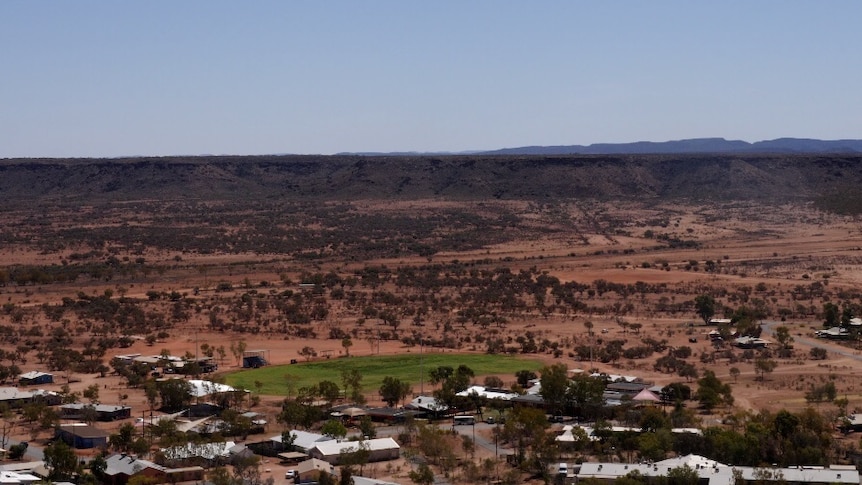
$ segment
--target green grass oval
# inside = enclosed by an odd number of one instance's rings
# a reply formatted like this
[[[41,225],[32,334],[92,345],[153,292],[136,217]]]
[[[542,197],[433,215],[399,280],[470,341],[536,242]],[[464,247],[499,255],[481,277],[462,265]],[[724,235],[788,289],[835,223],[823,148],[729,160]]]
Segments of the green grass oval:
[[[419,391],[420,373],[424,367],[424,380],[426,393],[432,389],[427,377],[430,370],[440,366],[449,366],[456,368],[462,364],[471,368],[476,376],[511,374],[511,378],[502,377],[505,383],[514,382],[514,373],[520,370],[538,371],[544,364],[537,360],[500,355],[443,353],[427,353],[422,355],[416,354],[350,357],[299,363],[291,365],[268,366],[260,368],[234,372],[226,375],[226,382],[232,386],[257,391],[255,381],[262,383],[261,393],[268,395],[287,395],[287,380],[284,375],[295,376],[295,389],[316,384],[324,380],[332,381],[342,387],[341,372],[347,369],[355,369],[361,372],[363,392],[377,392],[385,376],[391,376],[412,384],[415,392]]]

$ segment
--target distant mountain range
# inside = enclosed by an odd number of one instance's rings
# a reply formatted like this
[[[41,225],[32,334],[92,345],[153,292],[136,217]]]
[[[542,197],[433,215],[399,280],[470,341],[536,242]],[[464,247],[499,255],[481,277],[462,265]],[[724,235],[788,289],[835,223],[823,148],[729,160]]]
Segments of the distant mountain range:
[[[525,200],[611,199],[664,200],[684,199],[745,200],[814,200],[833,195],[839,203],[855,198],[862,214],[862,196],[856,196],[862,183],[862,153],[662,153],[656,154],[507,154],[364,156],[261,156],[141,157],[118,159],[0,159],[0,198],[7,208],[12,202],[29,205],[38,200],[77,204],[114,200],[222,200],[258,198],[312,201],[331,200],[436,199],[502,199]],[[693,143],[688,149],[712,145]]]
[[[468,155],[472,154],[495,155],[562,155],[583,154],[592,155],[615,154],[674,154],[699,153],[862,153],[862,140],[857,139],[837,140],[827,140],[796,138],[782,138],[751,143],[740,140],[727,140],[723,138],[697,138],[662,142],[603,143],[587,145],[529,146],[489,150],[480,150],[457,152],[344,152],[336,155],[382,156]]]
[[[698,138],[663,142],[606,143],[589,145],[541,146],[530,146],[511,148],[482,152],[484,154],[539,155],[592,154],[671,154],[694,153],[862,153],[862,140],[857,139],[839,140],[829,140],[790,138],[782,138],[751,143],[740,140],[727,140],[723,138]]]

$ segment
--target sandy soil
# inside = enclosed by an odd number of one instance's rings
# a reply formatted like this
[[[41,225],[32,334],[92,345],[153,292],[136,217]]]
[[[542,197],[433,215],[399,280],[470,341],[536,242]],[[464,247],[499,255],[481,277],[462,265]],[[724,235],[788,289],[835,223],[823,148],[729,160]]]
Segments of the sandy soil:
[[[558,222],[569,229],[471,251],[434,254],[434,262],[491,258],[516,271],[534,266],[564,281],[665,284],[678,290],[672,300],[690,300],[706,288],[725,288],[731,291],[764,283],[770,291],[753,297],[773,298],[775,306],[791,306],[799,303],[821,308],[824,300],[793,302],[784,290],[821,281],[835,294],[843,288],[855,288],[862,280],[862,231],[854,219],[821,214],[805,207],[655,207],[647,209],[630,204],[581,207],[573,203],[568,209],[571,222]],[[600,339],[622,339],[631,344],[645,336],[667,338],[669,347],[690,346],[695,351],[690,361],[701,370],[711,370],[734,387],[735,409],[719,409],[718,415],[730,412],[805,408],[804,394],[810,386],[834,378],[840,396],[848,398],[850,411],[862,409],[862,354],[839,344],[810,340],[813,329],[822,325],[818,314],[785,322],[797,339],[792,359],[777,359],[778,367],[761,382],[756,378],[752,361],[701,363],[697,356],[712,349],[703,326],[688,327],[699,318],[692,314],[659,314],[638,310],[622,318],[609,314],[528,315],[511,321],[505,329],[491,329],[506,337],[516,337],[529,330],[541,338],[570,342],[560,358],[547,354],[530,355],[551,364],[561,362],[572,368],[595,368],[609,373],[635,375],[660,385],[681,379],[654,371],[652,359],[603,364],[577,361],[568,355],[574,344],[592,341],[584,323],[591,320]],[[14,286],[0,287],[0,302],[34,308],[44,303],[54,304],[81,291],[90,295],[122,290],[125,296],[143,298],[149,290],[191,293],[196,286],[202,288],[201,298],[207,297],[217,281],[227,280],[239,284],[244,280],[278,282],[285,272],[295,280],[303,270],[349,272],[370,263],[392,266],[428,264],[426,257],[307,264],[276,255],[206,255],[182,254],[179,264],[176,253],[148,250],[146,260],[171,265],[164,273],[128,280],[103,282],[87,280],[68,285]],[[187,322],[169,332],[171,337],[150,347],[140,340],[129,349],[115,349],[105,357],[131,353],[154,354],[165,348],[175,355],[191,352],[202,342],[228,347],[239,335],[209,331],[204,315],[195,315]],[[307,339],[264,333],[242,335],[250,349],[266,349],[271,362],[281,364],[299,358],[298,350],[308,345],[336,356],[343,352],[339,340]],[[81,391],[93,382],[102,387],[101,402],[114,403],[124,394],[138,417],[146,407],[142,391],[126,389],[118,378],[76,374],[71,389]],[[66,254],[43,254],[27,246],[0,247],[4,264],[54,264]],[[415,201],[400,203],[367,201],[357,204],[358,210],[419,210],[459,204],[451,201]],[[674,249],[643,236],[646,231],[700,242],[697,248]],[[830,354],[826,361],[812,361],[807,358],[811,345],[847,352],[853,355]],[[508,206],[524,212],[525,220],[534,217],[536,226],[549,222],[528,204],[511,202]],[[335,310],[324,325],[337,325],[350,330],[356,318]],[[265,396],[260,407],[273,422],[281,396]],[[408,351],[399,341],[380,342],[380,353],[397,354]],[[370,355],[371,345],[359,338],[351,349],[351,355]],[[719,262],[720,271],[706,274],[702,267],[708,259]],[[643,324],[639,335],[622,328],[621,321]],[[24,371],[42,368],[31,355],[22,367]],[[236,363],[229,354],[220,371],[234,370]],[[594,298],[610,305],[621,300],[612,295]],[[278,478],[285,470],[272,463],[265,464]],[[834,404],[815,404],[818,409],[832,412]],[[21,426],[15,433],[29,439],[31,434]],[[730,375],[731,366],[742,371],[735,381]],[[0,323],[8,326],[8,315],[0,314]],[[684,269],[693,260],[700,262],[696,268]],[[667,225],[655,224],[654,219],[665,218]],[[45,324],[45,318],[36,316],[35,324]],[[197,265],[207,265],[206,273],[195,269]],[[438,330],[426,326],[423,331],[432,334]],[[281,432],[275,423],[267,431]],[[82,342],[88,335],[84,332],[76,339]],[[509,384],[514,376],[500,376]],[[45,388],[58,390],[62,382]],[[593,218],[594,209],[603,216]],[[467,345],[460,351],[474,351]],[[8,351],[16,346],[2,345]],[[653,303],[658,297],[646,296]]]

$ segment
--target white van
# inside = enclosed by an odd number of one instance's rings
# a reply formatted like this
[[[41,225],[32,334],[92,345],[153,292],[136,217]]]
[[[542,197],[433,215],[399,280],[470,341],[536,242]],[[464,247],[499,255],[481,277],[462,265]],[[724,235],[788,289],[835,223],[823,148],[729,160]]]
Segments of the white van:
[[[457,415],[453,417],[453,426],[462,425],[475,425],[475,417],[472,415]]]
[[[558,474],[561,475],[568,475],[568,468],[567,463],[559,463],[558,468]]]

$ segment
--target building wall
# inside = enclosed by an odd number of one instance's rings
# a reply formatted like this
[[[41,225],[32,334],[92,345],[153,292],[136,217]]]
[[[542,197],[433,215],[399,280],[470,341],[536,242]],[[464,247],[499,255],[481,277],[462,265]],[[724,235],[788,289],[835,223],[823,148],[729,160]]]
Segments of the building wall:
[[[22,385],[32,385],[49,384],[53,383],[53,375],[43,375],[33,379],[20,379],[19,382]]]
[[[75,435],[67,430],[60,430],[57,436],[67,444],[77,449],[86,449],[102,447],[107,447],[107,437],[97,437],[87,438]]]

